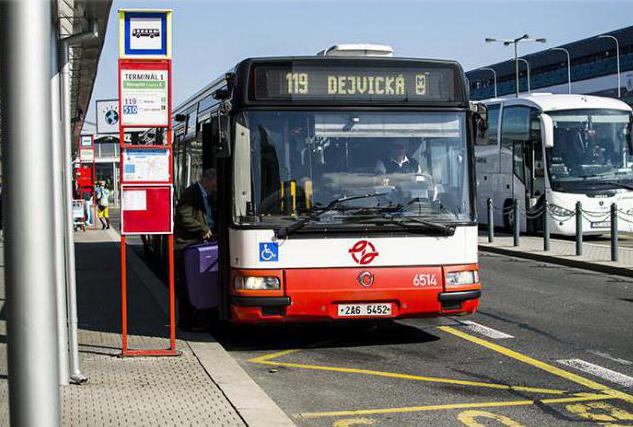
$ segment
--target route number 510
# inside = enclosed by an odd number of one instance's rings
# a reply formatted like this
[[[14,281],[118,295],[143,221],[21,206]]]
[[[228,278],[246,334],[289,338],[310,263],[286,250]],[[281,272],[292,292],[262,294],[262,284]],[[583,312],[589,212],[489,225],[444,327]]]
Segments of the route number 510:
[[[413,279],[413,285],[416,287],[432,287],[437,286],[437,279],[436,274],[430,273],[421,273],[415,275]]]

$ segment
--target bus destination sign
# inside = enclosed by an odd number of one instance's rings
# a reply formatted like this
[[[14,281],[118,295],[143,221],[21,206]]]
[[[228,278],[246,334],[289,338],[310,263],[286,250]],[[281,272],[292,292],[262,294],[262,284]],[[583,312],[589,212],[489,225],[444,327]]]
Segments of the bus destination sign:
[[[447,68],[388,67],[382,66],[373,67],[333,66],[329,64],[325,66],[295,66],[262,65],[255,68],[252,91],[255,100],[275,100],[346,101],[388,101],[449,102],[455,100],[454,70]]]

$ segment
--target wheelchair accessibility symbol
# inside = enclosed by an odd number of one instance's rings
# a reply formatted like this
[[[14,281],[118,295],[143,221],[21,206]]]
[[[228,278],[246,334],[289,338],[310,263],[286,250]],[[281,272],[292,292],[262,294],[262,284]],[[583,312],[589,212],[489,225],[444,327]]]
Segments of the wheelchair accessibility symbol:
[[[279,262],[278,245],[276,242],[260,242],[259,245],[259,258],[260,262]]]

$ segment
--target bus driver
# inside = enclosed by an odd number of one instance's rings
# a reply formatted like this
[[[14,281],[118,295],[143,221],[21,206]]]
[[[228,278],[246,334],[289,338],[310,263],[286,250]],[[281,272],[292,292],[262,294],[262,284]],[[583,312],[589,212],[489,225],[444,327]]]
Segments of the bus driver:
[[[407,138],[394,138],[391,143],[388,157],[378,160],[375,167],[375,171],[377,175],[384,175],[396,173],[421,174],[422,172],[419,164],[415,159],[411,159],[407,157],[408,142]]]

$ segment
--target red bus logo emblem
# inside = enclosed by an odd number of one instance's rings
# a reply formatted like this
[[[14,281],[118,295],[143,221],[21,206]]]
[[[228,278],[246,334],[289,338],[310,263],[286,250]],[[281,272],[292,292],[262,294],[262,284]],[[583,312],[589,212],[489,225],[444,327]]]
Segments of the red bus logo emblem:
[[[356,242],[350,250],[349,248],[349,252],[356,263],[362,265],[366,265],[371,263],[379,254],[376,250],[374,245],[370,242],[366,240],[361,240]]]

